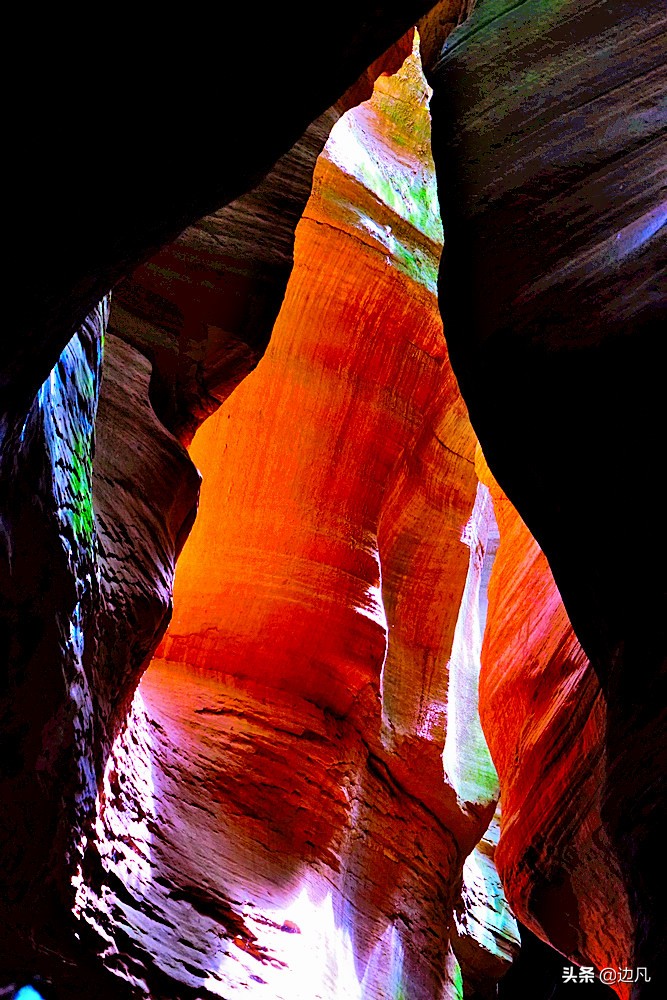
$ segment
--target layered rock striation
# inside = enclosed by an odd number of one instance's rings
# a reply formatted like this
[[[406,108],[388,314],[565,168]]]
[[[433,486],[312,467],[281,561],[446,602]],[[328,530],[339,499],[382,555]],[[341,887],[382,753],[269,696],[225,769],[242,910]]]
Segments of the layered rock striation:
[[[487,471],[480,456],[481,475],[490,488],[500,532],[500,543],[490,579],[488,613],[479,690],[481,719],[498,772],[502,794],[502,834],[494,857],[514,911],[523,923],[577,965],[605,969],[636,968],[635,926],[621,860],[603,822],[604,789],[607,778],[606,745],[608,721],[606,702],[598,678],[574,634],[545,557],[518,514]],[[618,995],[628,998],[632,987],[627,981],[616,984]]]
[[[429,153],[428,96],[414,58],[395,77],[380,77],[372,99],[339,121],[316,168],[312,196],[297,229],[294,267],[270,344],[259,366],[198,432],[189,451],[204,478],[197,522],[179,561],[172,624],[140,688],[130,722],[114,747],[78,887],[77,912],[84,925],[106,942],[104,964],[141,996],[224,996],[242,989],[251,996],[269,987],[276,997],[460,997],[462,976],[451,943],[452,910],[461,886],[463,862],[493,816],[497,788],[488,756],[461,781],[444,773],[448,671],[466,580],[474,568],[463,629],[479,628],[480,568],[487,542],[488,504],[475,505],[474,439],[449,366],[434,294],[441,237]],[[496,954],[494,976],[506,969],[517,942],[509,919],[499,947],[493,936],[475,943],[480,952]],[[462,705],[463,733],[477,714],[473,693],[471,706]],[[457,662],[460,688],[466,688],[466,666]]]
[[[655,455],[664,449],[660,353],[665,314],[665,138],[661,102],[665,84],[665,17],[661,3],[510,3],[503,0],[480,0],[468,21],[450,35],[440,57],[431,62],[433,141],[445,235],[445,250],[440,276],[440,300],[454,369],[490,467],[545,552],[571,622],[602,687],[607,710],[600,808],[605,832],[620,863],[632,913],[635,962],[657,968],[666,930],[651,870],[664,817],[664,705],[667,650],[663,536],[646,545],[641,528],[653,503]],[[635,995],[648,995],[657,986],[637,985]]]
[[[446,240],[439,286],[453,371],[434,300],[440,243],[425,87],[413,62],[378,82],[372,99],[339,122],[318,163],[291,264],[293,234],[328,127],[406,53],[406,39],[341,98],[346,86],[428,6],[416,3],[382,17],[358,4],[342,8],[315,46],[310,22],[266,14],[251,31],[228,11],[224,45],[253,55],[246,91],[216,131],[220,94],[240,91],[231,58],[210,60],[197,44],[195,74],[157,36],[123,74],[89,74],[49,37],[43,105],[18,129],[20,225],[9,233],[23,323],[3,354],[0,422],[2,691],[2,974],[20,984],[38,970],[66,997],[211,997],[239,991],[289,996],[438,997],[489,996],[516,951],[516,929],[495,874],[496,859],[512,904],[526,924],[576,964],[647,967],[652,983],[617,984],[618,995],[638,1000],[660,990],[657,964],[664,933],[652,868],[663,823],[665,610],[661,536],[642,535],[661,439],[659,340],[664,304],[664,144],[657,99],[664,84],[664,15],[658,3],[515,3],[480,0],[468,24],[451,33],[473,4],[441,2],[421,24],[423,54],[434,89],[434,148]],[[191,453],[206,478],[200,517],[179,571],[174,622],[136,697],[135,689],[169,620],[176,558],[194,520],[200,476],[182,444],[225,399],[194,440]],[[84,90],[120,110],[122,139],[99,157],[99,116],[75,113]],[[474,466],[475,441],[454,371],[493,470],[544,549],[552,569],[482,462]],[[181,231],[181,235],[119,288],[107,338],[108,288]],[[191,10],[177,28],[165,22],[164,37],[187,45]],[[108,28],[98,50],[126,51]],[[499,786],[503,803],[499,846],[493,818]],[[218,207],[267,175],[260,185],[226,210]]]
[[[108,750],[128,711],[135,685],[169,619],[175,558],[195,516],[199,477],[183,449],[154,413],[149,396],[166,422],[186,438],[191,421],[207,411],[205,386],[198,410],[192,403],[192,374],[177,352],[173,413],[159,407],[153,388],[157,361],[146,339],[106,335],[104,377],[100,391],[99,368],[109,303],[92,313],[81,333],[74,337],[26,413],[24,406],[45,358],[70,321],[51,298],[48,329],[33,335],[30,371],[21,352],[5,357],[12,380],[1,421],[3,478],[2,521],[4,547],[1,577],[3,598],[3,644],[10,664],[2,702],[7,767],[3,769],[3,819],[7,860],[3,898],[9,931],[2,946],[3,975],[13,969],[19,980],[39,969],[79,995],[81,976],[97,984],[95,966],[69,917],[73,895],[70,877],[76,875]],[[343,105],[368,92],[371,78],[383,68],[390,68],[409,48],[409,40],[402,42],[341,99]],[[307,164],[298,179],[295,204],[308,183],[309,136],[305,136],[305,153],[293,152],[292,162]],[[73,295],[60,303],[74,316],[82,302]],[[91,425],[101,393],[95,444]],[[196,299],[197,279],[192,273],[187,277]],[[42,692],[37,712],[34,701],[35,687]],[[314,132],[318,137],[326,125],[326,115]],[[57,283],[60,273],[56,268],[47,280]],[[242,209],[231,210],[237,223]],[[94,259],[93,241],[86,249]]]

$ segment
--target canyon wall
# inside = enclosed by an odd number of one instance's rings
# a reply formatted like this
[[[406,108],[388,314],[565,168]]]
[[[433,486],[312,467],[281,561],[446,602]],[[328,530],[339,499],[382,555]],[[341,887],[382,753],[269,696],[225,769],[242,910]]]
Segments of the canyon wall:
[[[171,48],[150,43],[155,56],[113,80],[125,138],[101,157],[98,120],[72,114],[76,137],[56,108],[78,107],[81,77],[51,73],[47,99],[21,140],[16,200],[25,210],[12,245],[20,274],[10,285],[25,309],[3,356],[0,429],[2,646],[7,664],[2,693],[2,974],[21,982],[40,970],[66,996],[220,997],[226,989],[320,996],[489,996],[516,951],[516,932],[493,862],[521,919],[575,963],[647,966],[654,980],[634,985],[633,999],[652,995],[664,933],[654,874],[664,813],[664,538],[642,534],[661,443],[659,337],[664,310],[664,148],[657,100],[664,83],[664,13],[657,2],[530,4],[480,0],[467,24],[450,33],[472,4],[440,3],[421,24],[423,57],[432,83],[436,197],[425,90],[414,64],[379,82],[372,100],[341,121],[320,160],[298,234],[291,281],[292,239],[329,126],[368,91],[377,71],[395,69],[410,43],[405,39],[341,99],[343,90],[427,5],[376,20],[356,3],[315,46],[308,28],[259,19],[252,41],[230,17],[226,35],[254,58],[245,98],[216,130],[219,93],[240,90],[230,59],[222,76],[198,49],[202,75],[175,74]],[[200,479],[191,458],[206,477],[200,517],[179,569],[174,622],[137,695],[135,689],[170,618],[175,561],[194,520]],[[551,567],[480,460],[457,378],[491,467],[543,547]],[[191,226],[119,288],[105,340],[110,285],[187,226]],[[439,289],[448,349],[434,298],[441,241],[435,197],[442,205],[446,237]],[[184,450],[196,428],[257,364],[278,315],[267,356]],[[91,73],[87,88],[106,107],[106,86]],[[218,206],[267,174],[260,186],[224,210]],[[167,66],[160,101],[145,98]],[[72,169],[73,148],[98,167]]]
[[[92,487],[93,430],[98,397],[102,343],[108,311],[106,300],[92,313],[70,343],[37,394],[24,420],[11,424],[1,455],[3,571],[0,575],[0,619],[4,667],[0,715],[3,744],[0,822],[0,845],[3,860],[0,893],[4,960],[20,946],[29,948],[34,911],[41,911],[41,931],[49,942],[58,932],[50,926],[61,905],[72,863],[68,854],[94,804],[96,789],[93,731],[99,706],[94,685],[92,647],[83,641],[85,633],[95,637],[98,590]]]
[[[475,439],[450,369],[434,293],[441,238],[429,145],[428,96],[415,56],[394,77],[380,76],[372,99],[340,120],[316,166],[312,195],[297,229],[294,267],[268,349],[258,366],[197,433],[189,452],[204,477],[197,522],[178,563],[172,623],[142,683],[127,728],[115,743],[78,887],[77,914],[106,943],[103,962],[132,988],[156,996],[225,996],[238,990],[280,997],[461,997],[461,971],[452,947],[452,912],[461,895],[464,862],[494,815],[498,787],[477,719],[475,666],[466,663],[466,635],[477,629],[477,670],[481,635],[478,610],[481,568],[492,516],[487,498],[476,504]],[[495,921],[495,935],[467,927],[464,912],[456,937],[469,965],[490,981],[504,973],[517,947],[517,932],[498,885],[487,871],[476,886],[477,922]],[[460,714],[459,732],[448,733],[452,769],[476,739],[465,779],[443,770],[448,715]],[[448,698],[450,662],[457,675],[459,704]]]
[[[2,643],[9,662],[2,703],[4,746],[2,795],[6,853],[2,898],[7,934],[2,942],[3,973],[14,968],[19,979],[41,969],[68,982],[76,996],[82,974],[91,984],[96,973],[71,917],[72,886],[110,744],[127,714],[135,685],[170,617],[174,560],[191,526],[196,508],[199,477],[182,447],[156,417],[150,402],[184,438],[193,415],[189,353],[176,351],[176,413],[188,414],[180,424],[155,397],[155,358],[146,339],[107,335],[95,444],[91,427],[99,392],[99,367],[109,304],[93,312],[81,334],[77,334],[31,404],[29,398],[46,356],[71,321],[59,312],[58,300],[46,296],[48,331],[32,330],[29,357],[21,353],[19,337],[5,357],[7,383],[0,426],[2,434]],[[397,66],[411,45],[408,37],[364,71],[363,77],[339,99],[342,107],[368,94],[376,73]],[[313,140],[305,135],[305,152],[293,151],[292,162],[306,164],[299,175],[292,228],[297,219],[299,191],[309,189]],[[79,565],[80,538],[72,542],[66,516],[85,525],[86,564]],[[65,310],[81,310],[81,296],[71,291],[62,301]],[[94,330],[96,361],[88,361],[89,325]],[[270,206],[275,230],[284,203]],[[206,386],[202,386],[198,416],[207,411]],[[327,125],[326,114],[314,130],[318,143]],[[44,279],[57,284],[62,272],[55,268]],[[53,425],[50,434],[32,429],[42,423]],[[61,262],[67,261],[67,230],[64,235]],[[77,195],[84,199],[85,185],[79,177]],[[288,250],[289,226],[283,226],[283,242]],[[232,207],[232,218],[244,217],[244,210]],[[91,260],[95,258],[94,241],[86,245]],[[32,289],[32,302],[37,305],[42,292]],[[103,188],[102,176],[87,179]],[[79,678],[72,689],[69,676],[73,671]],[[77,261],[88,266],[78,246]],[[41,693],[35,708],[35,685]],[[28,280],[40,280],[33,269]]]
[[[635,931],[621,860],[605,828],[601,812],[607,772],[605,749],[608,723],[606,701],[597,676],[573,632],[547,562],[522,520],[491,476],[480,453],[477,468],[490,490],[498,522],[500,542],[490,579],[488,612],[479,689],[480,715],[502,788],[502,825],[495,860],[515,912],[524,924],[577,965],[605,969],[636,968]],[[631,988],[627,981],[616,985],[620,997],[629,998]]]
[[[664,449],[660,353],[665,317],[665,134],[661,103],[665,85],[665,20],[663,4],[576,2],[534,4],[480,0],[468,21],[450,35],[440,57],[431,61],[433,144],[446,242],[440,276],[440,300],[453,366],[488,463],[545,553],[572,623],[602,687],[607,710],[600,809],[605,833],[620,864],[636,934],[632,950],[637,965],[657,968],[666,935],[652,867],[664,818],[666,634],[663,535],[646,545],[640,528],[653,504],[655,456]],[[648,995],[655,985],[638,984],[634,995]],[[567,941],[552,942],[567,952]]]

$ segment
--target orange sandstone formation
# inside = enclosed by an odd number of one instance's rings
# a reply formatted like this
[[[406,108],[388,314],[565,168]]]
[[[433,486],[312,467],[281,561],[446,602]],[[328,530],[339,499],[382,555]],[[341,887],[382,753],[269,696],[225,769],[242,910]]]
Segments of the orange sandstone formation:
[[[315,174],[314,193],[297,232],[297,259],[273,336],[260,368],[199,432],[191,454],[207,480],[195,530],[182,556],[175,591],[175,613],[163,649],[165,657],[221,673],[263,678],[276,687],[287,688],[342,716],[369,686],[377,692],[386,643],[386,622],[382,602],[377,532],[385,485],[404,449],[414,443],[447,355],[432,287],[438,251],[433,187],[430,201],[413,207],[414,193],[425,191],[428,132],[426,97],[399,133],[385,118],[411,112],[409,102],[381,92],[375,102],[352,113],[335,131]],[[418,147],[419,123],[424,142]],[[421,213],[413,222],[408,212]]]
[[[634,965],[633,927],[622,869],[601,819],[601,796],[606,772],[605,743],[607,722],[605,701],[596,676],[573,631],[546,559],[521,519],[493,479],[480,454],[478,468],[492,495],[500,532],[500,544],[490,579],[488,621],[483,650],[480,683],[480,715],[500,781],[502,800],[502,831],[495,858],[513,909],[528,927],[578,965],[618,969]],[[630,996],[630,983],[618,982],[615,988],[624,999]]]
[[[576,963],[652,973],[632,987],[632,1000],[659,994],[664,920],[655,873],[664,821],[664,538],[641,535],[661,442],[664,305],[664,4],[573,0],[533,5],[504,0],[441,0],[419,24],[434,91],[434,144],[447,237],[439,288],[452,361],[491,464],[544,547],[585,651],[577,644],[545,561],[487,473],[478,487],[472,461],[474,440],[453,381],[432,296],[440,244],[424,91],[413,66],[378,85],[372,101],[341,122],[322,158],[298,240],[297,263],[267,360],[192,448],[206,476],[202,526],[184,563],[174,626],[130,710],[131,697],[170,615],[175,559],[193,520],[199,477],[182,445],[261,357],[286,289],[295,226],[310,192],[312,167],[333,121],[369,87],[378,65],[341,99],[351,81],[426,8],[423,2],[378,9],[337,5],[320,37],[302,15],[266,11],[240,46],[244,92],[229,49],[221,61],[218,25],[186,16],[149,43],[128,31],[62,39],[32,45],[43,109],[17,107],[18,173],[10,185],[21,221],[10,236],[20,323],[3,350],[0,428],[0,640],[6,665],[2,686],[0,994],[39,971],[62,998],[193,1000],[239,993],[296,997],[435,997],[490,996],[515,950],[515,928],[498,882],[494,856],[522,918]],[[107,46],[121,66],[129,37],[134,48],[120,75],[87,71],[80,52]],[[189,224],[191,228],[119,290],[106,339],[108,290]],[[123,136],[93,158],[111,104]],[[248,14],[228,8],[220,34],[236,40]],[[497,847],[494,813],[499,778],[504,800],[502,839]],[[499,774],[479,726],[477,681],[482,659],[481,709]]]
[[[474,438],[449,365],[435,298],[435,275],[441,240],[430,157],[427,93],[416,62],[411,59],[395,77],[379,79],[372,101],[349,113],[337,126],[316,169],[312,195],[297,231],[294,267],[268,350],[257,368],[197,433],[190,452],[204,477],[198,520],[178,564],[173,620],[111,758],[90,854],[108,891],[100,894],[82,872],[77,911],[109,941],[107,964],[134,985],[158,997],[166,982],[210,996],[261,995],[268,984],[276,998],[460,998],[461,973],[451,945],[452,912],[460,891],[463,862],[486,828],[495,807],[495,780],[463,783],[443,771],[447,710],[448,664],[465,675],[454,644],[463,590],[471,590],[464,619],[478,622],[479,554],[485,547],[486,516],[475,503]],[[494,975],[506,969],[517,935],[508,922]],[[145,763],[123,786],[129,752]],[[468,523],[475,524],[475,542],[464,534]],[[470,947],[494,950],[491,938]]]

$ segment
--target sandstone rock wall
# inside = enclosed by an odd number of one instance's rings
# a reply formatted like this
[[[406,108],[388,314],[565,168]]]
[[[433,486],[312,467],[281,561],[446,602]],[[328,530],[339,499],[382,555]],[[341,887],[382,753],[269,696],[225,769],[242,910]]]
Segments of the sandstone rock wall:
[[[607,771],[605,748],[608,721],[605,700],[597,676],[574,634],[546,559],[521,519],[482,464],[481,474],[490,487],[500,531],[500,544],[490,579],[488,621],[483,650],[479,692],[481,719],[498,772],[502,794],[501,837],[494,857],[515,913],[524,924],[578,965],[617,969],[635,966],[634,926],[621,861],[603,824],[602,807]],[[619,983],[619,996],[629,997],[631,986]]]
[[[664,814],[665,689],[667,654],[664,536],[646,545],[640,528],[653,504],[655,455],[664,449],[660,355],[665,315],[665,135],[661,104],[665,86],[665,21],[662,3],[606,4],[595,1],[535,4],[480,0],[469,20],[449,36],[441,57],[430,64],[434,151],[445,235],[440,297],[452,363],[489,465],[545,552],[574,629],[600,681],[606,702],[605,763],[600,805],[604,828],[623,872],[635,930],[634,954],[637,965],[657,967],[666,933],[652,870]],[[639,984],[636,996],[657,987]]]
[[[297,230],[294,268],[270,344],[260,364],[196,435],[190,451],[204,482],[197,522],[179,561],[172,624],[141,686],[128,727],[114,747],[78,892],[78,912],[83,923],[107,942],[105,964],[135,989],[153,996],[259,994],[268,986],[276,997],[460,997],[461,974],[449,940],[453,907],[460,891],[463,861],[494,814],[495,784],[456,786],[442,768],[449,661],[471,557],[478,570],[486,536],[461,540],[475,507],[474,439],[450,370],[434,293],[440,234],[428,147],[427,92],[413,59],[394,78],[380,78],[373,99],[339,122],[317,166],[311,199]],[[504,949],[488,939],[476,947],[497,954],[493,974],[504,972],[516,942],[508,923]],[[487,521],[480,510],[472,519],[478,528]],[[469,607],[476,607],[477,569]]]
[[[104,106],[107,80],[126,115],[123,143],[98,158],[98,118],[60,112],[79,106],[82,63],[48,40],[67,72],[52,73],[39,114],[13,146],[26,159],[12,192],[24,215],[8,240],[20,275],[9,285],[23,313],[3,356],[0,427],[2,640],[7,666],[2,693],[3,976],[45,972],[70,996],[212,996],[227,987],[298,991],[306,972],[321,994],[451,996],[490,989],[514,952],[514,931],[490,861],[494,854],[522,919],[575,961],[655,967],[664,937],[653,870],[664,820],[664,538],[643,534],[661,442],[660,336],[664,314],[664,145],[658,101],[664,82],[664,13],[657,2],[528,4],[481,0],[468,24],[450,33],[472,4],[440,3],[421,25],[434,98],[434,148],[446,234],[440,293],[452,363],[492,467],[544,548],[554,572],[487,473],[503,542],[494,563],[494,528],[471,462],[475,440],[449,364],[433,293],[440,245],[425,107],[403,100],[414,68],[378,84],[373,100],[342,122],[321,161],[297,241],[297,261],[269,351],[255,375],[204,428],[192,451],[211,484],[191,554],[184,557],[175,624],[130,711],[133,690],[169,617],[175,559],[193,520],[199,476],[181,445],[263,352],[289,270],[291,234],[339,93],[424,7],[374,21],[358,3],[338,15],[316,52],[294,24],[257,23],[252,50],[258,99],[225,119],[241,156],[220,156],[219,132],[198,156],[188,137],[211,137],[210,108],[231,78],[196,78],[201,104],[183,111],[171,71],[152,115],[139,102],[151,65],[174,65],[168,45],[125,75],[91,75],[88,89]],[[120,292],[100,390],[100,356],[107,306],[92,307],[135,263],[263,174],[327,104],[331,106],[256,192],[189,230]],[[495,777],[476,716],[475,684],[485,620],[481,710],[503,797],[503,833],[496,852],[493,832],[470,854],[495,809]],[[635,1000],[661,988],[655,979],[634,989]],[[290,179],[288,206],[275,198]]]

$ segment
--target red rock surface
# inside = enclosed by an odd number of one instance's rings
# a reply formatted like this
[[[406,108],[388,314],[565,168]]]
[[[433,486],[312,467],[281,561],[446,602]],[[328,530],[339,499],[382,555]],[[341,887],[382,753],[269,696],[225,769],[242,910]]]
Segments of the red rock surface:
[[[345,15],[340,7],[324,35],[316,41],[313,21],[281,11],[256,18],[249,47],[246,10],[228,8],[211,23],[192,7],[149,28],[108,17],[100,28],[90,16],[73,28],[66,18],[41,18],[29,24],[31,86],[18,91],[5,127],[18,152],[10,166],[14,215],[6,221],[11,250],[6,277],[18,307],[0,363],[0,577],[3,674],[0,708],[2,723],[2,860],[0,977],[44,971],[75,997],[105,994],[71,922],[71,875],[111,739],[125,715],[135,682],[168,619],[175,554],[192,519],[198,481],[187,455],[155,419],[146,392],[150,372],[145,359],[109,338],[94,474],[92,420],[98,400],[99,349],[107,320],[100,300],[117,280],[186,226],[254,185],[275,161],[425,9],[426,4],[381,13],[354,2]]]
[[[489,474],[480,455],[481,475],[491,490],[500,532],[500,544],[490,578],[488,615],[480,679],[480,715],[500,781],[502,804],[502,833],[494,857],[514,911],[524,924],[578,965],[617,969],[635,966],[633,922],[620,860],[602,822],[602,792],[607,778],[605,748],[607,718],[605,699],[597,678],[572,629],[546,559],[516,511]],[[629,984],[617,984],[619,997],[630,997]]]
[[[66,202],[69,222],[61,232],[59,258],[30,271],[30,256],[18,254],[29,286],[52,290],[29,295],[23,317],[32,330],[29,339],[18,338],[4,355],[0,448],[2,472],[2,648],[8,652],[8,672],[0,706],[3,725],[2,815],[3,885],[0,892],[5,935],[0,946],[0,978],[11,971],[27,979],[36,970],[55,977],[59,988],[80,997],[82,980],[100,998],[108,990],[70,918],[72,875],[109,746],[129,707],[133,688],[169,618],[175,557],[193,519],[199,479],[183,448],[156,418],[149,402],[150,364],[142,352],[107,335],[104,379],[93,447],[91,416],[97,405],[99,356],[94,366],[91,359],[105,335],[98,307],[80,334],[88,357],[73,362],[83,350],[76,334],[36,397],[32,398],[96,282],[109,280],[132,263],[134,250],[111,248],[112,270],[100,262],[100,249],[118,223],[122,230],[124,212],[96,215],[91,206],[104,187],[103,170],[78,172],[71,200],[60,190],[51,210]],[[347,85],[367,41],[375,55],[379,39],[392,40],[390,18],[371,39],[364,27],[335,71]],[[176,191],[187,173],[176,171],[168,208],[156,228],[138,237],[144,254],[163,226],[175,232]],[[138,195],[144,204],[125,235],[135,244],[147,192]],[[198,194],[189,189],[186,218],[195,219]],[[128,209],[139,189],[130,186],[122,192]],[[88,231],[88,240],[72,237],[80,223]],[[189,386],[190,371],[182,371],[176,385]],[[64,80],[57,74],[49,91],[52,96]],[[397,42],[395,60],[406,50],[406,41]],[[369,67],[363,87],[380,67]],[[120,87],[113,98],[118,107],[124,98]],[[36,707],[34,670],[41,695]],[[326,86],[330,101],[340,92]],[[289,105],[300,116],[299,99]],[[124,187],[114,176],[114,193]],[[186,413],[192,400],[179,400]],[[278,144],[286,149],[295,134]],[[266,134],[265,151],[273,147]],[[256,172],[244,176],[246,186]]]
[[[386,169],[427,171],[410,147],[403,149],[373,105],[352,113],[343,133],[337,129],[315,176],[313,197],[298,228],[296,262],[273,337],[261,366],[199,432],[191,454],[208,479],[194,534],[181,560],[175,594],[176,611],[163,650],[166,657],[218,672],[233,661],[235,673],[254,678],[260,663],[262,674],[276,686],[290,689],[340,714],[347,714],[355,698],[371,685],[377,692],[386,639],[377,547],[377,530],[385,485],[403,450],[419,431],[446,354],[432,289],[412,279],[398,254],[424,256],[432,275],[438,249],[432,240],[379,201],[378,195],[331,159],[349,157],[348,145],[363,143],[367,129],[371,156]],[[404,144],[418,142],[413,115],[400,134]],[[421,129],[427,138],[428,115],[421,107]],[[309,656],[312,666],[305,671],[299,661]]]
[[[79,918],[108,942],[105,965],[151,997],[190,987],[203,995],[260,994],[268,983],[275,997],[459,997],[460,971],[450,946],[450,926],[463,863],[493,814],[495,787],[463,790],[443,770],[448,667],[474,544],[461,540],[475,504],[474,439],[449,366],[433,288],[440,243],[428,149],[427,97],[414,62],[395,77],[378,81],[374,98],[339,123],[316,170],[312,197],[297,230],[295,264],[271,342],[258,367],[199,431],[190,449],[204,480],[198,519],[178,564],[171,628],[146,676],[128,728],[115,745],[78,892]]]
[[[219,95],[239,91],[231,64],[190,45],[203,71],[193,75],[156,39],[119,74],[91,72],[51,35],[45,52],[58,54],[57,73],[32,32],[33,70],[50,81],[14,143],[20,225],[9,232],[22,320],[2,355],[0,429],[2,646],[9,664],[2,695],[3,975],[47,971],[70,996],[219,996],[224,984],[261,992],[269,981],[297,996],[306,974],[323,995],[415,991],[426,998],[461,993],[453,945],[468,984],[491,990],[513,951],[492,869],[493,837],[463,862],[493,810],[495,779],[477,721],[476,678],[495,530],[470,462],[474,440],[452,382],[432,296],[440,236],[432,222],[433,186],[422,114],[405,103],[391,80],[337,135],[320,166],[278,335],[264,366],[202,437],[215,491],[195,560],[184,561],[184,617],[155,665],[104,770],[94,831],[86,826],[110,743],[128,710],[133,688],[168,617],[175,557],[191,522],[198,478],[179,442],[155,418],[148,396],[164,422],[184,440],[262,352],[289,265],[291,231],[326,114],[276,170],[279,186],[295,167],[291,219],[272,248],[278,205],[254,197],[189,234],[127,298],[122,341],[109,337],[93,471],[93,433],[104,310],[90,309],[113,282],[199,216],[253,184],[425,4],[381,17],[358,3],[338,10],[316,45],[310,21],[266,14],[239,43],[256,95],[224,106]],[[435,146],[448,239],[440,290],[453,364],[493,467],[543,544],[590,662],[574,638],[545,563],[497,493],[505,546],[495,568],[482,685],[485,719],[508,802],[498,860],[524,920],[575,960],[654,966],[665,934],[654,868],[664,824],[664,537],[643,535],[662,440],[663,140],[657,105],[664,77],[662,4],[566,0],[541,6],[482,0],[470,25],[438,49],[466,4],[440,4],[424,24],[424,51],[435,87]],[[119,111],[116,138],[97,156],[107,100]],[[232,250],[222,267],[206,254],[223,233]],[[247,236],[268,204],[273,213],[256,248]],[[83,851],[73,923],[69,877]],[[70,113],[84,93],[97,105],[94,115]],[[661,987],[637,984],[633,1000]],[[173,261],[181,284],[165,287]],[[261,488],[265,454],[272,488]]]
[[[605,771],[600,803],[604,825],[622,869],[633,917],[636,965],[658,967],[664,954],[667,926],[654,869],[667,816],[665,786],[667,643],[666,541],[662,530],[645,539],[643,528],[655,497],[655,456],[664,452],[663,334],[667,301],[664,96],[667,75],[664,2],[644,0],[637,4],[583,0],[533,5],[502,0],[480,0],[468,22],[451,34],[443,51],[428,67],[432,87],[433,146],[446,239],[440,278],[440,299],[453,366],[490,468],[545,552],[574,629],[602,685],[606,700]],[[634,996],[649,996],[659,985],[637,983]]]

